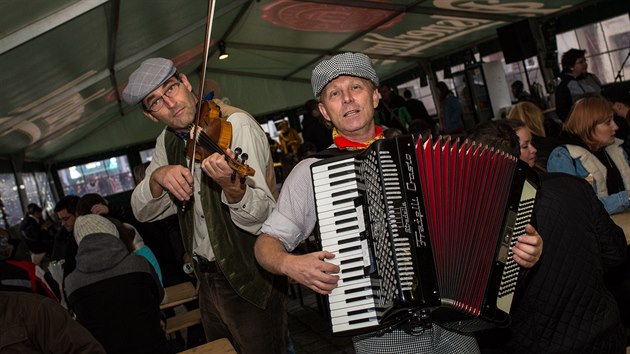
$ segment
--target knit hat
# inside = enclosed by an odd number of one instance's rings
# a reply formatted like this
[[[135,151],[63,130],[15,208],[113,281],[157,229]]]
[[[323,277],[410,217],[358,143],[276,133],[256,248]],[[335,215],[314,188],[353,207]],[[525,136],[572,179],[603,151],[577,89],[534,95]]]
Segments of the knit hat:
[[[352,53],[348,52],[334,56],[330,59],[322,61],[316,66],[312,73],[311,83],[314,95],[319,99],[321,92],[328,83],[340,76],[344,75],[358,77],[370,80],[377,86],[379,85],[379,80],[368,56],[361,53]]]
[[[130,105],[136,105],[154,90],[163,84],[168,79],[175,74],[176,70],[172,61],[164,58],[151,58],[142,62],[140,67],[133,72],[129,77],[129,81],[122,94],[122,98]]]
[[[95,214],[87,214],[89,215],[80,216],[75,220],[74,231],[74,236],[77,244],[80,244],[81,240],[86,236],[94,234],[107,234],[119,237],[118,231],[115,225],[105,217]]]

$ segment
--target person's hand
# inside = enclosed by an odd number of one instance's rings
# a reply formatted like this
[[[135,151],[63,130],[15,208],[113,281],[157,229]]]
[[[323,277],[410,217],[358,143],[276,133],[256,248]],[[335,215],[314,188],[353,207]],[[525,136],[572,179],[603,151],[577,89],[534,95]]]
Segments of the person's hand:
[[[339,266],[323,261],[326,259],[330,259],[334,258],[334,254],[326,251],[320,251],[302,255],[287,255],[282,266],[284,274],[314,291],[321,294],[330,294],[333,289],[337,287],[339,276],[333,275],[340,271]]]
[[[92,214],[103,215],[105,215],[109,213],[109,210],[107,206],[101,203],[93,205],[90,211],[91,211]]]
[[[517,244],[512,248],[514,260],[520,265],[526,268],[532,268],[539,260],[543,250],[543,241],[541,237],[534,228],[529,223],[525,228],[525,235],[519,236]]]
[[[245,185],[240,183],[240,178],[237,174],[236,178],[232,179],[234,171],[228,164],[223,154],[214,153],[201,162],[201,168],[204,173],[215,181],[223,190],[229,202],[234,203],[240,201],[245,193]],[[225,150],[226,155],[233,159],[235,155],[233,151],[229,149]]]
[[[159,168],[154,171],[151,176],[150,183],[151,190],[153,197],[157,198],[162,194],[163,190],[167,191],[180,201],[186,201],[190,199],[193,193],[193,177],[190,171],[186,167],[179,165],[167,165]]]
[[[201,163],[201,168],[204,173],[210,177],[220,185],[222,186],[232,184],[231,177],[233,170],[229,166],[223,154],[213,153],[213,154],[204,159]],[[234,158],[235,156],[234,152],[228,148],[225,154],[231,158]]]

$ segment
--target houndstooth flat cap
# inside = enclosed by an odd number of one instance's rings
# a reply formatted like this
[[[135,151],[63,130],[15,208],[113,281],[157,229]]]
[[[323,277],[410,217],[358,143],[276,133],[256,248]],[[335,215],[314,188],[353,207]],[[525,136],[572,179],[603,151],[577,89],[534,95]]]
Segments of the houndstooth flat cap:
[[[319,99],[320,94],[327,84],[336,78],[343,75],[358,77],[370,80],[377,86],[379,85],[379,80],[368,56],[361,53],[348,53],[339,54],[318,64],[313,71],[311,81],[314,95]]]

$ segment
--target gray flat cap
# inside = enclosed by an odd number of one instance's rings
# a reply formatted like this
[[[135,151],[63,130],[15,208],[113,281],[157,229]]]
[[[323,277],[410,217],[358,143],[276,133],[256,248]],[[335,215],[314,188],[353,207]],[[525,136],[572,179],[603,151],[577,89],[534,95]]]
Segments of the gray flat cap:
[[[352,53],[348,52],[334,56],[330,59],[320,62],[313,71],[311,81],[314,95],[319,99],[320,94],[327,84],[338,77],[344,75],[358,77],[370,80],[377,86],[379,85],[379,80],[368,56],[361,53]]]
[[[146,97],[150,93],[162,84],[176,72],[175,68],[172,61],[164,58],[151,58],[142,62],[139,68],[134,71],[129,77],[129,81],[122,94],[122,98],[130,105],[136,105]]]

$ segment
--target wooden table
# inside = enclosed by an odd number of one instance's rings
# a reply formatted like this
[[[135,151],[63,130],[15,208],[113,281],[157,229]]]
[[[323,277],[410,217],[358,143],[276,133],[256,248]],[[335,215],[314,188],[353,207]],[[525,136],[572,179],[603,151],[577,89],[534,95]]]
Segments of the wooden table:
[[[187,350],[179,353],[184,354],[235,354],[237,353],[227,338],[223,338],[192,348]]]
[[[199,298],[197,292],[194,286],[189,282],[184,282],[179,284],[165,288],[165,296],[163,302],[160,306],[160,309],[170,308]]]
[[[167,335],[171,334],[190,327],[195,325],[201,323],[201,318],[200,309],[199,308],[171,317],[167,318],[166,323],[166,329],[165,331]]]
[[[625,212],[617,214],[611,215],[611,217],[616,224],[622,228],[626,237],[627,243],[630,244],[630,210],[626,210]]]

